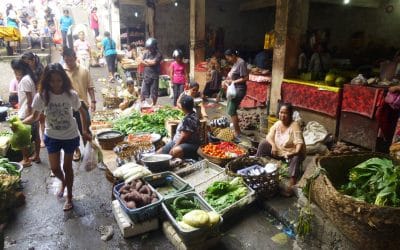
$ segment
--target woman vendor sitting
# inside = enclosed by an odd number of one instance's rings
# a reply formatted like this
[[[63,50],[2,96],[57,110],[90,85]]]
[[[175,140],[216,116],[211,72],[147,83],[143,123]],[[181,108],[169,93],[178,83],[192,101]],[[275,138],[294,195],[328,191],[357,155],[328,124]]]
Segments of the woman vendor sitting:
[[[194,99],[196,99],[195,104],[194,106],[197,113],[199,119],[207,119],[208,117],[207,112],[206,114],[205,108],[201,99],[202,97],[202,95],[200,91],[199,90],[199,84],[196,82],[190,82],[189,85],[189,89],[184,91],[178,98],[177,102],[177,106],[180,108],[181,108],[180,103],[181,98],[184,96],[190,96]],[[201,101],[199,101],[197,103],[197,99]]]
[[[200,123],[198,118],[196,114],[193,110],[194,106],[194,99],[190,96],[186,95],[181,97],[179,103],[181,108],[185,115],[181,122],[177,125],[176,133],[172,140],[163,147],[157,151],[158,153],[169,154],[176,158],[197,158],[197,150],[200,145],[200,142],[198,134],[199,133]]]
[[[128,77],[126,83],[127,87],[123,92],[123,98],[124,98],[123,102],[119,104],[119,108],[122,110],[124,110],[132,106],[134,103],[138,98],[138,94],[134,87],[134,83],[133,79]]]
[[[291,104],[286,103],[281,105],[279,112],[279,120],[270,129],[265,141],[262,141],[259,145],[256,156],[261,157],[267,156],[282,160],[286,160],[289,166],[290,184],[290,188],[282,193],[288,196],[292,195],[293,187],[296,183],[300,173],[301,164],[305,158],[306,153],[306,149],[300,126],[296,121],[293,121],[293,108]]]

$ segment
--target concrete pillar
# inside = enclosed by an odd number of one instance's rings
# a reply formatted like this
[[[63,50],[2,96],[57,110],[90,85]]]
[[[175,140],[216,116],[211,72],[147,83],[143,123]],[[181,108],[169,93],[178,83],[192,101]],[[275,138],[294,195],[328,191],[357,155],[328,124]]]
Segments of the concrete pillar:
[[[205,60],[205,0],[190,0],[190,78],[193,79],[194,77],[194,69],[196,64]]]
[[[116,47],[117,49],[121,49],[120,29],[120,18],[119,5],[119,1],[111,1],[110,7],[110,31],[112,39],[116,42]]]
[[[155,9],[147,6],[146,9],[146,26],[147,26],[146,30],[147,34],[146,33],[146,38],[151,37],[155,37],[155,27],[154,23],[155,13]]]
[[[283,78],[294,77],[297,73],[297,67],[298,57],[300,50],[300,44],[305,35],[308,24],[309,0],[277,0],[276,3],[275,28],[276,36],[274,49],[272,73],[272,81],[270,101],[270,113],[276,114],[278,106],[278,102],[281,98],[281,85]]]

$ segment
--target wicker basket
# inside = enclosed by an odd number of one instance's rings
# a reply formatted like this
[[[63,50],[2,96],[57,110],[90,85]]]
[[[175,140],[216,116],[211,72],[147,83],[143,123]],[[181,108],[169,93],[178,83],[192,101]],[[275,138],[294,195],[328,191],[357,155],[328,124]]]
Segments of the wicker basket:
[[[119,108],[119,104],[123,101],[123,98],[112,96],[103,96],[103,105],[104,107],[112,109]]]
[[[356,200],[349,196],[344,195],[337,191],[335,186],[339,186],[347,181],[349,170],[359,164],[373,157],[381,157],[389,158],[389,156],[377,153],[366,153],[362,154],[323,157],[318,160],[318,165],[327,171],[327,175],[322,173],[317,177],[312,187],[311,198],[317,204],[344,235],[356,244],[358,248],[371,249],[398,249],[400,242],[400,207],[393,207],[379,206]]]
[[[209,161],[222,167],[223,167],[229,162],[234,159],[235,159],[235,157],[229,158],[223,158],[211,156],[203,152],[202,147],[199,147],[197,151],[197,154],[201,156],[203,158],[209,160]],[[241,149],[245,150],[246,152],[248,151],[243,148]],[[242,148],[239,146],[238,146],[238,147]]]
[[[235,173],[239,170],[256,164],[263,166],[268,163],[273,162],[279,165],[279,161],[273,159],[267,158],[262,158],[256,157],[252,158],[246,157],[240,157],[229,162],[226,166],[226,171],[228,175],[233,176],[238,176],[242,177],[247,184],[254,190],[255,190],[257,194],[266,198],[270,198],[276,195],[278,191],[279,187],[279,174],[277,169],[271,173],[267,173],[257,176],[250,176],[248,175],[244,176]]]

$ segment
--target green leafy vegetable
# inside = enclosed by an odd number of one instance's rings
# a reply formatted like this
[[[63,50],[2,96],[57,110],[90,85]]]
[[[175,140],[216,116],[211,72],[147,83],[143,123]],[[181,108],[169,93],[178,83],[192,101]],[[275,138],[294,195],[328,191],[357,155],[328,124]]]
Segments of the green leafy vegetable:
[[[242,198],[247,195],[248,191],[247,187],[244,184],[242,178],[236,176],[231,182],[225,181],[217,181],[207,188],[205,195],[206,201],[218,212],[222,210],[231,205]]]
[[[19,176],[21,174],[18,171],[17,167],[15,165],[11,164],[7,158],[0,158],[0,174],[6,174]]]
[[[184,215],[191,211],[196,209],[200,209],[200,206],[197,201],[196,202],[193,198],[189,198],[185,196],[180,196],[176,198],[175,198],[171,205],[170,206],[172,214],[176,219],[176,220],[181,221]]]
[[[361,163],[349,171],[349,182],[341,187],[341,191],[345,194],[352,196],[356,199],[380,206],[400,206],[400,166],[394,166],[391,160],[383,158],[373,158]]]
[[[158,110],[153,113],[147,114],[142,114],[135,112],[127,116],[122,117],[116,120],[113,125],[115,129],[125,134],[133,134],[139,132],[144,132],[157,133],[163,136],[167,134],[165,127],[165,121],[169,119],[180,119],[183,117],[183,113],[179,110],[169,107],[165,107]]]

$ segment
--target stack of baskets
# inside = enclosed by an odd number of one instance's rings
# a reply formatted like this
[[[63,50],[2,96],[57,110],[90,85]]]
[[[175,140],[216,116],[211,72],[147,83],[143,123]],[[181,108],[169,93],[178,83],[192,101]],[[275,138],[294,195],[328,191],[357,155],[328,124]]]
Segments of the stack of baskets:
[[[397,249],[400,245],[400,207],[378,206],[361,201],[358,201],[337,191],[336,187],[347,182],[349,170],[359,164],[373,157],[381,157],[389,158],[389,156],[377,153],[366,153],[360,154],[321,157],[318,161],[319,167],[325,169],[326,173],[322,171],[311,186],[311,198],[317,204],[344,235],[356,244],[358,248],[375,249]]]
[[[237,171],[256,164],[263,166],[271,162],[279,164],[279,161],[273,159],[261,157],[257,157],[251,158],[245,156],[237,158],[229,162],[226,166],[226,170],[228,175],[233,176],[238,176],[242,177],[247,184],[259,195],[266,198],[270,198],[276,195],[278,191],[279,187],[279,176],[278,169],[270,173],[265,173],[260,175],[254,176],[247,175],[243,176],[236,173]]]

